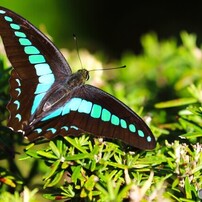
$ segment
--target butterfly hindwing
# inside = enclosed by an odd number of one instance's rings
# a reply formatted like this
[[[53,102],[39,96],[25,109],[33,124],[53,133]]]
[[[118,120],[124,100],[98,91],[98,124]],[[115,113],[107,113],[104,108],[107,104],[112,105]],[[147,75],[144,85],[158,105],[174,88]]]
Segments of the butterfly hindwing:
[[[11,113],[9,120],[8,126],[15,131],[23,131],[27,124],[32,121],[30,117],[34,114],[47,92],[51,93],[53,86],[57,87],[57,81],[60,81],[71,74],[71,69],[61,53],[59,51],[52,43],[52,42],[30,23],[26,20],[13,12],[1,7],[0,8],[0,23],[1,27],[0,32],[5,48],[8,57],[14,69],[11,74],[10,83],[10,91],[11,99],[7,107]]]
[[[11,88],[10,89],[11,100],[10,100],[8,105],[7,106],[8,110],[10,111],[9,124],[8,126],[11,127],[14,131],[18,131],[23,130],[23,124],[19,124],[22,123],[26,123],[29,119],[30,116],[29,109],[31,109],[32,104],[33,100],[33,97],[35,89],[32,87],[35,85],[30,85],[30,82],[26,81],[22,82],[19,77],[15,70],[12,70],[10,80],[9,80]],[[29,91],[25,89],[29,88]],[[26,94],[24,93],[22,92],[26,92]]]
[[[82,100],[78,108],[75,112],[74,124],[79,128],[85,128],[86,131],[93,134],[97,136],[106,137],[116,139],[120,139],[129,145],[137,147],[141,149],[151,149],[155,147],[155,140],[153,134],[149,128],[139,116],[119,100],[105,92],[97,88],[90,85],[83,85],[81,90],[77,92],[78,96],[75,93],[74,97],[78,97]]]
[[[62,135],[77,135],[82,132],[85,132],[93,134],[98,137],[106,137],[116,139],[120,139],[124,142],[130,145],[143,149],[151,149],[155,147],[155,140],[153,135],[150,129],[138,115],[130,109],[123,103],[112,96],[97,88],[90,85],[84,85],[77,89],[72,92],[71,98],[68,98],[64,105],[42,119],[41,122],[36,125],[37,130],[31,132],[28,136],[29,139],[35,138],[40,136],[40,134],[48,133],[50,137],[57,134]]]

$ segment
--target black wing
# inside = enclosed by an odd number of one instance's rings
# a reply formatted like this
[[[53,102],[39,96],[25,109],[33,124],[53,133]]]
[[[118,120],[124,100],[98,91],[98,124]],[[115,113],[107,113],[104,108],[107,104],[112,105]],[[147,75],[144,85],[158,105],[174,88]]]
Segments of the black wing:
[[[10,112],[8,126],[15,131],[23,131],[27,124],[31,121],[30,118],[36,111],[46,93],[50,93],[57,85],[57,83],[63,80],[71,74],[71,69],[61,53],[46,36],[44,36],[41,32],[25,19],[13,12],[0,6],[0,34],[2,38],[7,55],[14,69],[12,71],[10,81],[10,91],[11,99],[7,107]]]

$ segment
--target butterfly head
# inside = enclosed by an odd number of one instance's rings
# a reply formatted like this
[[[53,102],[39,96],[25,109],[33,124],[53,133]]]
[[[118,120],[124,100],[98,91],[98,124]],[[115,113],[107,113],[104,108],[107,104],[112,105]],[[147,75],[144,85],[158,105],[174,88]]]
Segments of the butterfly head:
[[[79,73],[84,82],[88,80],[89,80],[89,71],[85,69],[81,69],[79,70],[78,71],[78,75]]]

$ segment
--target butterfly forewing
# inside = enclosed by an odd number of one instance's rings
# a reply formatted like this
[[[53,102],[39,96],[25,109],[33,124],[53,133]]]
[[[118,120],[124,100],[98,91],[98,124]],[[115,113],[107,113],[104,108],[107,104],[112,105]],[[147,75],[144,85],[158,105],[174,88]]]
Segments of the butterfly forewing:
[[[29,124],[31,115],[34,114],[38,106],[40,106],[43,97],[47,92],[51,93],[52,86],[57,86],[57,81],[61,82],[61,81],[71,74],[71,70],[63,56],[47,37],[46,37],[30,23],[23,18],[13,12],[1,7],[0,8],[0,32],[5,48],[8,57],[14,69],[11,74],[10,83],[10,90],[11,100],[7,107],[10,112],[10,116],[8,126],[12,128],[14,131],[23,130]]]

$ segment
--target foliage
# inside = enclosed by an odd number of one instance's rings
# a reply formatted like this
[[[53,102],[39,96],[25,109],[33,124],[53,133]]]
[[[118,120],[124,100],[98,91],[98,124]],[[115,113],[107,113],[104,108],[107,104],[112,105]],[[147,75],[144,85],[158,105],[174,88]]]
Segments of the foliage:
[[[200,201],[199,192],[202,187],[202,109],[201,105],[202,99],[202,51],[196,44],[196,36],[181,32],[181,42],[171,39],[160,42],[155,34],[145,35],[142,39],[143,50],[142,54],[125,53],[120,61],[115,62],[109,66],[127,64],[127,69],[94,72],[95,75],[91,75],[91,83],[95,84],[114,95],[143,116],[150,126],[157,140],[157,147],[151,151],[142,151],[129,147],[118,141],[98,139],[87,135],[83,135],[79,137],[58,137],[50,141],[41,141],[36,144],[30,143],[23,139],[21,135],[12,133],[6,127],[6,121],[8,114],[5,108],[9,98],[8,93],[8,65],[5,60],[5,54],[1,55],[0,78],[0,115],[1,119],[0,142],[0,201],[23,201],[22,193],[28,197],[27,201],[38,201],[40,196],[45,196],[39,201],[52,201],[62,199],[76,201],[131,201],[135,202],[154,201]],[[87,69],[100,68],[101,64],[93,55],[82,49],[80,55],[85,64],[90,64]],[[63,50],[71,66],[78,66],[78,59],[75,53]]]

